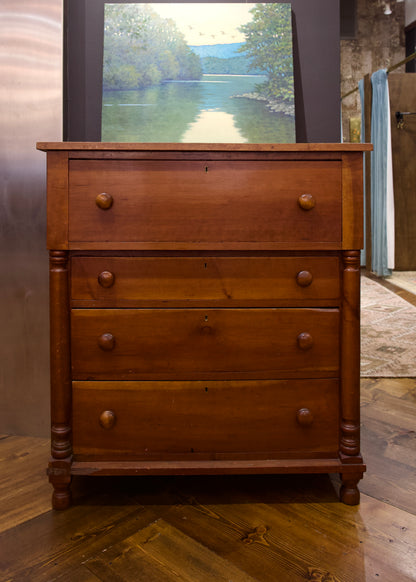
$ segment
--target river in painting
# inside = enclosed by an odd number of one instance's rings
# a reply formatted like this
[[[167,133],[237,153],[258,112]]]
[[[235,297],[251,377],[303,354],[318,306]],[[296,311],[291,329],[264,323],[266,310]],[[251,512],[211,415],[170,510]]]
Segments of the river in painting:
[[[215,75],[205,74],[200,81],[174,81],[140,90],[118,91],[103,91],[102,141],[115,142],[136,142],[233,143],[295,143],[295,121],[294,117],[270,111],[264,102],[236,96],[255,92],[255,86],[265,80],[265,76],[253,75]]]

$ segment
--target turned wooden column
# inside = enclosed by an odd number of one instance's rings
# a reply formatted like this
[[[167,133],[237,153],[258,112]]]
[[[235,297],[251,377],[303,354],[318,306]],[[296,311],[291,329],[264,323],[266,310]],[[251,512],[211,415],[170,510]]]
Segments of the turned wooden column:
[[[71,479],[70,473],[72,449],[71,440],[71,381],[70,358],[70,332],[69,297],[68,284],[69,280],[68,269],[68,252],[51,250],[50,255],[50,335],[51,369],[51,458],[48,471],[49,479],[54,488],[52,501],[54,509],[63,509],[69,506],[71,500],[69,487]]]
[[[362,463],[360,452],[360,400],[359,396],[360,390],[360,251],[343,251],[343,298],[341,331],[342,337],[341,370],[341,423],[340,456],[344,465]],[[354,473],[347,470],[347,466],[345,473],[341,473],[342,478],[341,499],[346,504],[354,505],[359,503],[359,491],[356,484],[362,477],[362,472]]]

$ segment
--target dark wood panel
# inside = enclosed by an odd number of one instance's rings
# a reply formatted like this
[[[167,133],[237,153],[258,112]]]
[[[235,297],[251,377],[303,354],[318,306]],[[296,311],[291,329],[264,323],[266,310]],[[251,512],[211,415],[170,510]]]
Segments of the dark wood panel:
[[[395,269],[400,270],[416,270],[416,198],[415,194],[416,174],[416,166],[414,160],[416,148],[416,115],[403,115],[404,122],[402,130],[398,128],[395,116],[395,111],[416,112],[416,76],[411,74],[395,74],[389,76],[389,88],[391,108],[391,132],[392,148],[395,216]]]
[[[72,366],[74,379],[184,379],[269,378],[337,376],[339,367],[339,312],[335,309],[163,309],[134,310],[130,309],[86,310],[72,310]]]
[[[292,302],[318,299],[325,300],[339,299],[340,290],[338,257],[219,257],[208,256],[197,257],[73,257],[72,262],[72,299],[79,302],[90,302],[90,305],[112,307],[128,304],[132,306],[145,306],[165,303],[191,305],[197,302],[221,304],[225,306],[255,304],[261,302],[271,305],[284,299]]]
[[[82,161],[71,160],[70,164],[69,205],[69,238],[71,242],[103,242],[178,243],[265,242],[336,243],[341,241],[341,164],[337,162],[252,162],[214,161],[210,162],[106,161]],[[113,202],[111,208],[104,210],[97,206],[96,197],[102,193],[111,195]],[[310,209],[301,209],[298,198],[303,195],[313,196],[315,206]]]
[[[216,454],[268,452],[268,459],[276,458],[277,451],[296,452],[301,456],[313,453],[325,453],[337,457],[339,417],[338,380],[328,380],[209,382],[74,382],[73,387],[74,458],[79,454],[98,455],[104,460],[123,459],[123,455],[135,454],[137,459],[151,459],[154,454],[164,453],[166,458],[175,453],[187,453],[191,455],[202,453]],[[111,423],[105,422],[111,411]]]

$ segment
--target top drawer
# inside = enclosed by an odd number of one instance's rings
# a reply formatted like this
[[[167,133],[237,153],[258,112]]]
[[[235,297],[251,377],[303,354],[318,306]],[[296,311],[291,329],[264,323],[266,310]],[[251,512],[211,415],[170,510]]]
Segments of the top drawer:
[[[342,236],[341,221],[341,161],[222,161],[104,160],[71,160],[69,178],[69,241],[75,249],[77,243],[110,243],[134,243],[135,248],[151,249],[166,248],[216,248],[255,244],[273,247],[288,244],[293,248],[333,247],[339,248]]]

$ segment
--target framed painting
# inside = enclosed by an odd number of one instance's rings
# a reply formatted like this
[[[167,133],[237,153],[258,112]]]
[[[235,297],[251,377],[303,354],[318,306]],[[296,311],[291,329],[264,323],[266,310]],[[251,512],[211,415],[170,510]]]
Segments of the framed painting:
[[[104,7],[104,47],[103,51],[102,140],[111,142],[258,143],[292,143],[296,141],[291,4],[287,3],[156,3],[106,3]]]

